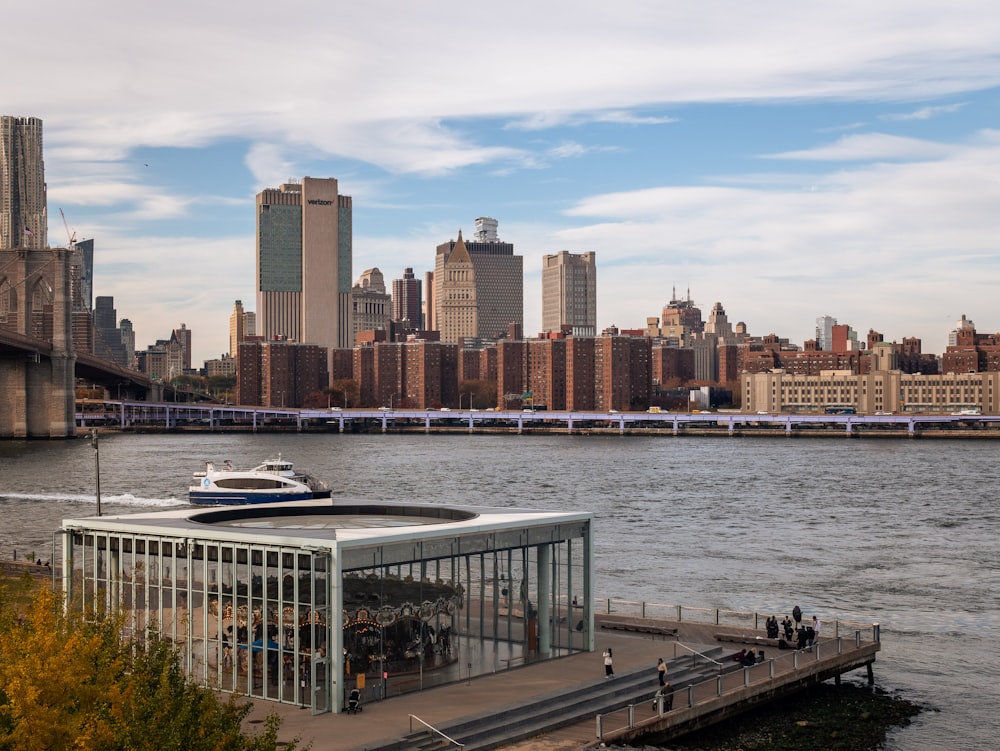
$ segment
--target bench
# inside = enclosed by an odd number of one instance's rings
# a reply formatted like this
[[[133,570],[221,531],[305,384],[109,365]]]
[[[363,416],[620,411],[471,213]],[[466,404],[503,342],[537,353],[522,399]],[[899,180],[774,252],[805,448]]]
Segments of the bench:
[[[752,634],[716,633],[714,638],[719,641],[730,642],[760,646],[766,645],[778,648],[781,638],[769,638]]]
[[[717,633],[714,638],[719,641],[751,645],[757,647],[760,652],[764,646],[772,647],[776,649],[782,649],[780,642],[785,642],[785,649],[796,649],[795,642],[786,640],[782,637],[776,638],[770,638],[748,634]]]
[[[646,624],[608,621],[610,622],[601,622],[600,627],[607,630],[614,630],[635,633],[649,634],[655,636],[672,637],[676,638],[678,633],[678,629],[650,624]]]

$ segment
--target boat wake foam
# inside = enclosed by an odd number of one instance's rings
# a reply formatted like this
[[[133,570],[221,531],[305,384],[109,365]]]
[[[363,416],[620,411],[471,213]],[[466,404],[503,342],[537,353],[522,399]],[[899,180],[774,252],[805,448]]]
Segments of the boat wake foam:
[[[142,507],[152,507],[156,508],[188,505],[186,499],[170,498],[144,498],[126,493],[127,494],[107,495],[102,494],[101,499],[102,505]],[[94,495],[77,494],[38,494],[2,493],[0,498],[16,501],[42,501],[92,505],[96,504],[96,499]]]

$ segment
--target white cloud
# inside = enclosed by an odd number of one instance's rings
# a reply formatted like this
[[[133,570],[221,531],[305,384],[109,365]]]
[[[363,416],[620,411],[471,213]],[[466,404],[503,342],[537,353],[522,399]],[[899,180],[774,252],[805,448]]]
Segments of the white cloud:
[[[599,284],[599,301],[599,325],[642,326],[645,315],[655,316],[669,299],[671,286],[689,287],[706,314],[713,302],[722,300],[731,320],[746,320],[753,334],[778,333],[800,343],[813,335],[808,326],[826,311],[865,334],[870,327],[882,331],[891,340],[913,335],[922,337],[926,351],[943,352],[948,329],[962,312],[996,310],[992,302],[1000,275],[1000,214],[1000,182],[994,177],[1000,164],[1000,148],[993,146],[962,148],[948,158],[930,163],[888,164],[829,173],[814,193],[777,188],[665,187],[594,196],[577,203],[566,215],[583,223],[557,233],[564,248],[597,251]],[[976,320],[984,331],[993,331],[1000,321]]]
[[[612,110],[610,111],[597,111],[584,113],[567,111],[563,112],[544,112],[532,113],[526,117],[513,120],[504,127],[509,129],[530,131],[549,129],[557,127],[577,127],[593,123],[607,123],[642,126],[667,124],[677,122],[677,117],[642,115],[627,110]]]
[[[291,0],[276,13],[273,2],[216,3],[53,0],[47,4],[13,3],[3,20],[12,29],[44,29],[42,54],[37,33],[7,34],[6,59],[31,61],[31,75],[7,75],[0,82],[4,113],[43,117],[51,212],[64,203],[78,229],[86,223],[77,210],[93,209],[89,235],[100,238],[103,265],[96,284],[123,300],[143,342],[168,334],[162,311],[183,310],[212,341],[204,356],[221,353],[231,304],[253,289],[253,193],[320,165],[339,177],[355,198],[357,267],[379,265],[390,278],[403,264],[425,269],[435,245],[456,232],[455,217],[472,205],[532,207],[503,230],[525,256],[526,329],[538,326],[537,257],[559,249],[599,251],[600,325],[638,326],[660,310],[675,283],[709,305],[720,298],[734,320],[752,315],[751,330],[808,338],[811,331],[788,332],[789,322],[815,319],[814,303],[865,331],[893,305],[897,319],[928,327],[928,315],[958,317],[966,304],[992,311],[997,202],[997,130],[954,146],[931,134],[857,133],[818,147],[776,137],[754,151],[783,162],[782,172],[743,173],[707,154],[733,123],[706,130],[704,155],[671,152],[673,133],[694,125],[685,107],[698,104],[797,105],[863,102],[900,112],[882,117],[885,131],[905,120],[908,133],[944,114],[969,117],[974,93],[1000,85],[1000,15],[988,0],[809,3],[781,1],[702,3],[580,0],[569,13],[564,3],[517,0],[487,7],[447,0],[424,5],[388,0],[349,4]],[[146,170],[134,155],[146,147],[188,149],[235,141],[249,144],[231,196],[199,184],[199,173],[154,185],[162,171]],[[588,156],[663,133],[662,159],[631,176],[615,175],[614,191],[592,196],[605,174],[579,180]],[[185,220],[201,205],[211,210],[246,198],[246,231],[211,240],[163,236],[165,218],[189,236]],[[413,211],[415,228],[403,236],[360,222],[363,210],[404,207]],[[856,132],[870,115],[848,110],[828,120]],[[525,131],[578,128],[528,146],[520,145]],[[476,181],[446,192],[438,181],[465,172]],[[707,161],[675,176],[683,159]],[[560,161],[580,171],[553,174]]]
[[[880,119],[892,121],[927,120],[936,117],[940,115],[953,113],[958,111],[967,104],[963,102],[946,105],[932,106],[928,106],[922,107],[916,110],[904,113],[891,113],[880,116]]]
[[[846,136],[832,144],[806,149],[765,155],[766,158],[796,160],[831,161],[889,160],[939,158],[956,150],[950,145],[881,133],[871,133]]]
[[[579,157],[589,153],[597,151],[608,152],[617,150],[617,147],[599,146],[591,146],[576,142],[569,141],[565,141],[547,150],[547,155],[556,159],[563,159]]]
[[[252,235],[211,240],[194,237],[126,237],[116,235],[113,228],[97,227],[95,252],[100,254],[100,273],[95,275],[95,295],[114,296],[119,315],[130,319],[136,332],[137,348],[141,349],[158,339],[169,338],[170,332],[184,322],[191,330],[196,358],[217,357],[228,350],[228,320],[235,299],[243,299],[246,309],[255,309],[254,300],[246,297],[254,288],[254,240]],[[165,318],[165,311],[178,318],[173,321]]]
[[[562,3],[516,3],[479,9],[450,0],[427,7],[387,0],[346,6],[300,0],[278,15],[269,3],[251,0],[239,6],[185,2],[149,5],[106,0],[83,5],[57,0],[45,7],[46,54],[38,56],[34,34],[10,35],[5,52],[10,59],[32,59],[32,76],[6,76],[1,98],[46,119],[53,143],[114,158],[142,145],[192,146],[231,136],[369,160],[391,171],[436,172],[514,156],[504,149],[482,146],[440,124],[462,118],[509,117],[531,128],[569,121],[663,122],[663,117],[643,117],[642,108],[676,103],[797,99],[908,99],[976,89],[1000,83],[1000,16],[990,3],[968,0],[951,5],[945,12],[934,2],[842,3],[825,7],[778,2],[750,5],[733,1],[711,5],[579,2],[568,16]],[[40,28],[36,7],[19,3],[4,18],[9,28]]]

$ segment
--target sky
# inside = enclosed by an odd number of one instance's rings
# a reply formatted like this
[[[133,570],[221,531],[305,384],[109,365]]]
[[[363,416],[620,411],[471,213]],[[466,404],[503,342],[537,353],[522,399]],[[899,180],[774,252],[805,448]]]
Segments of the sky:
[[[94,295],[113,295],[118,316],[132,321],[140,350],[184,324],[192,331],[193,363],[228,352],[228,319],[236,299],[255,310],[255,194],[295,177],[334,177],[353,200],[353,278],[377,266],[388,284],[410,266],[418,276],[433,268],[436,245],[472,231],[479,215],[499,220],[498,236],[524,258],[524,332],[541,331],[541,258],[563,250],[597,253],[597,327],[641,328],[676,295],[700,306],[706,319],[715,302],[753,335],[776,334],[798,344],[815,337],[816,319],[829,314],[864,337],[873,328],[890,341],[919,336],[925,352],[941,353],[963,314],[984,334],[1000,330],[1000,9],[990,0],[680,2],[673,0],[482,3],[404,0],[171,3],[45,0],[5,8],[4,24],[23,33],[5,35],[0,114],[43,118],[50,245],[65,245],[70,233],[95,240]]]

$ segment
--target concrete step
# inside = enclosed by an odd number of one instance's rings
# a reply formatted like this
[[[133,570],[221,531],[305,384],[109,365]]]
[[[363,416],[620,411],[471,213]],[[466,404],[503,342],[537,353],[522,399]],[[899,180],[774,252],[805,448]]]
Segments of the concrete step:
[[[524,703],[498,708],[494,711],[448,724],[436,729],[463,744],[465,751],[483,751],[531,737],[632,705],[650,705],[658,688],[654,665],[644,668],[618,673],[612,679],[598,678],[591,682],[577,685],[572,689],[541,696]],[[680,694],[690,685],[719,675],[719,662],[725,670],[729,653],[723,648],[715,648],[706,653],[715,663],[686,656],[668,661],[668,675],[675,692],[675,706]],[[404,737],[399,742],[369,751],[418,751],[437,747],[418,745],[433,734],[426,731]]]

